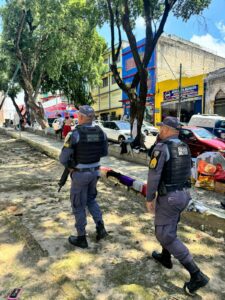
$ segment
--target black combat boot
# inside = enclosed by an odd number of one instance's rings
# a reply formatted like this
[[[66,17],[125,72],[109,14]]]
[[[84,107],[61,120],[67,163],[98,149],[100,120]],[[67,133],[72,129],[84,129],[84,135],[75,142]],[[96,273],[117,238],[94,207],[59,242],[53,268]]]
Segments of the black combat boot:
[[[184,289],[186,293],[192,296],[194,296],[196,291],[200,288],[206,286],[209,281],[209,278],[204,274],[203,274],[193,260],[192,261],[184,265],[184,266],[188,272],[189,272],[191,277],[189,282],[186,282],[184,285]]]
[[[87,241],[86,236],[70,236],[68,239],[69,243],[75,246],[82,248],[88,248],[88,244]]]
[[[100,220],[97,224],[96,229],[97,234],[96,236],[96,240],[98,241],[103,238],[107,236],[108,234],[106,230],[105,229],[104,225]]]
[[[165,268],[172,269],[173,265],[171,259],[171,254],[164,248],[162,248],[162,253],[158,253],[155,251],[153,251],[152,256],[152,257],[164,266]]]

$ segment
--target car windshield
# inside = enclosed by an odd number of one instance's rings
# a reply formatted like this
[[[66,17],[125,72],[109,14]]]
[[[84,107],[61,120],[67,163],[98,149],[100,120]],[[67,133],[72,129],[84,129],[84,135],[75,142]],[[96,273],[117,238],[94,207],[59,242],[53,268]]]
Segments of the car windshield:
[[[207,130],[202,128],[198,128],[200,129],[195,129],[192,131],[196,134],[195,135],[202,139],[212,139],[216,138],[216,136],[212,134]]]
[[[126,122],[120,122],[116,123],[120,130],[130,130],[130,123]]]

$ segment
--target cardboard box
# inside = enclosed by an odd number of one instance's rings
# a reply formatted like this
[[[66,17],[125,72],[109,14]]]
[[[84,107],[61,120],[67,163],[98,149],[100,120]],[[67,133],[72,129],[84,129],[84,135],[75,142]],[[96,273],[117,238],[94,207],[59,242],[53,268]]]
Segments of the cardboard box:
[[[225,183],[220,182],[216,181],[215,184],[215,191],[219,193],[225,194]]]

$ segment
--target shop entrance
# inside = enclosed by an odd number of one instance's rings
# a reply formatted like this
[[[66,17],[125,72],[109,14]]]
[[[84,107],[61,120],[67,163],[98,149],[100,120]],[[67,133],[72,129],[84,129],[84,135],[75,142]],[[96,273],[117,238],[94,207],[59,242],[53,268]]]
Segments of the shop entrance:
[[[221,116],[225,116],[225,94],[221,89],[217,94],[215,98],[214,107],[214,113],[219,115]]]
[[[198,99],[187,100],[183,100],[181,103],[181,119],[180,121],[184,123],[188,123],[192,115],[200,113],[202,113],[202,102],[201,97],[196,98]],[[162,108],[162,121],[165,117],[169,116],[172,116],[177,117],[178,109],[178,101],[172,101],[170,102],[163,102],[161,106]]]

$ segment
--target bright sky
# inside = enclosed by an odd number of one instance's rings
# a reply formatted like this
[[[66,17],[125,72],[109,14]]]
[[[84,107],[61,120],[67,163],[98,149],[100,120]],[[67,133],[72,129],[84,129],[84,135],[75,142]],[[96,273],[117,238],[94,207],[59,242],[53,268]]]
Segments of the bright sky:
[[[202,16],[192,16],[185,24],[181,19],[177,19],[171,15],[169,17],[166,24],[165,29],[165,33],[169,34],[173,34],[185,39],[191,41],[211,50],[215,53],[221,56],[225,57],[225,0],[212,0],[208,8],[203,11]],[[137,41],[145,37],[145,25],[143,19],[139,18],[136,22],[136,32]],[[104,36],[110,46],[110,34],[109,27],[106,25],[99,31],[102,36]],[[124,34],[122,39],[126,39],[126,35]]]

